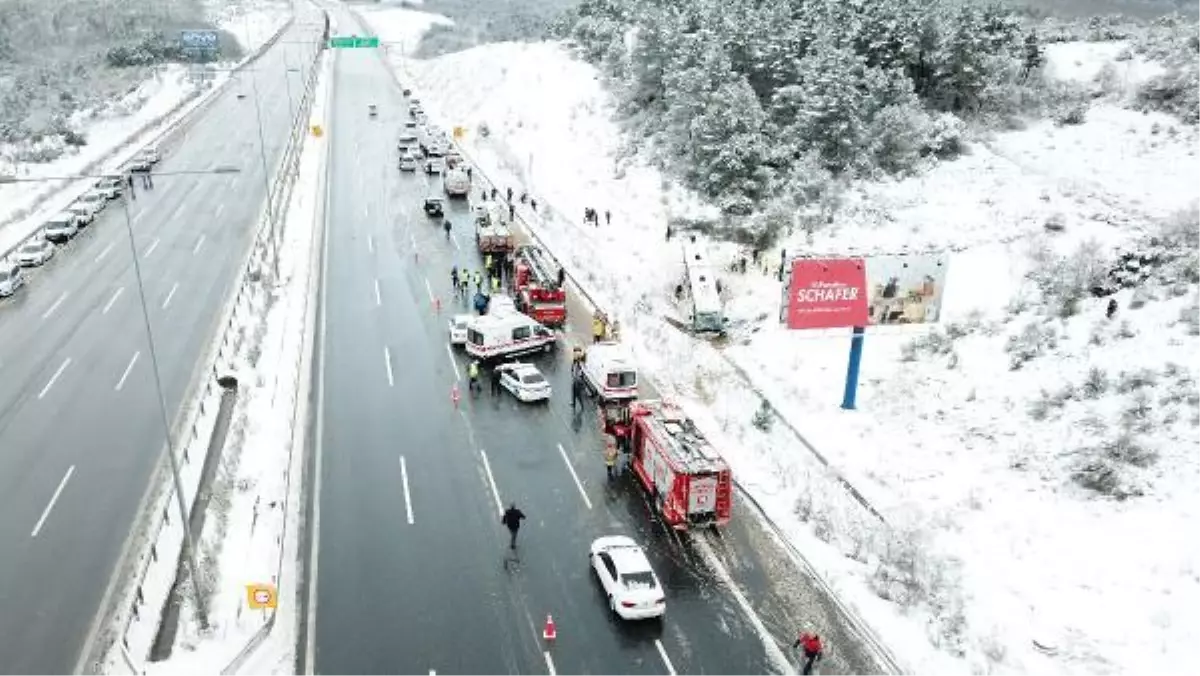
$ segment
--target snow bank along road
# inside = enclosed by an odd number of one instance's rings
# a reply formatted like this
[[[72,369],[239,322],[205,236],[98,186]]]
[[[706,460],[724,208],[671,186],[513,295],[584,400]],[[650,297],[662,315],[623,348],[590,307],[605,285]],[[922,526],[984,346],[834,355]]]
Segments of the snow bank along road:
[[[38,275],[41,279],[0,306],[0,557],[0,671],[15,673],[70,673],[101,602],[151,476],[163,453],[164,438],[122,206],[114,202]],[[265,191],[250,75],[244,72],[188,131],[163,148],[159,171],[202,170],[221,165],[239,166],[240,175],[160,176],[151,192],[139,189],[129,205],[169,411],[177,412],[237,272],[258,221]],[[312,36],[319,16],[308,4],[299,4],[295,25],[255,64],[267,164],[273,168],[287,139],[290,118],[287,87],[300,92],[301,73],[287,73],[286,64],[300,63],[307,47],[296,43]]]
[[[534,358],[557,392],[548,406],[521,406],[511,396],[467,395],[464,354],[448,349],[445,322],[450,314],[467,310],[450,296],[450,266],[481,268],[464,201],[451,202],[447,212],[457,229],[447,242],[437,220],[424,216],[421,199],[429,192],[441,194],[441,180],[397,171],[395,141],[408,107],[377,55],[361,49],[336,53],[322,306],[313,505],[308,612],[298,647],[307,673],[668,673],[772,673],[787,669],[773,661],[765,640],[788,641],[800,622],[834,612],[793,569],[743,505],[714,548],[743,593],[733,593],[705,561],[702,550],[657,526],[640,491],[628,476],[613,486],[606,485],[595,416],[590,410],[575,425],[569,408],[569,352]],[[587,547],[595,537],[615,533],[629,534],[644,544],[669,594],[665,623],[623,623],[613,620],[587,563]],[[881,671],[849,636],[835,636],[825,672],[871,673]],[[512,500],[528,515],[515,560],[509,556],[498,509]],[[559,632],[554,647],[547,647],[540,634],[547,614],[553,614]],[[586,310],[577,302],[570,307],[578,327],[587,326]],[[458,410],[451,402],[451,387],[458,380],[464,398]],[[379,104],[379,118],[367,117],[370,103]]]

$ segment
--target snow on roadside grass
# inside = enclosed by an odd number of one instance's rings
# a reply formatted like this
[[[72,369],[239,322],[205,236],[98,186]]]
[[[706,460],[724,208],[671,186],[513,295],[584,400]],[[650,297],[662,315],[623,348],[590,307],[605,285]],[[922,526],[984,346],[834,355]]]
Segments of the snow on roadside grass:
[[[248,53],[258,49],[271,37],[291,13],[291,3],[285,0],[254,0],[240,5],[225,6],[215,13],[214,23],[220,28],[234,35],[244,51]]]
[[[213,673],[225,668],[268,618],[267,614],[247,609],[245,585],[257,583],[278,584],[280,613],[269,640],[259,647],[255,664],[289,674],[294,666],[296,578],[294,557],[282,557],[281,548],[294,541],[300,483],[296,471],[293,439],[311,275],[318,273],[309,266],[315,243],[314,220],[319,196],[318,185],[325,140],[307,137],[287,213],[280,262],[281,280],[265,310],[245,331],[259,338],[250,348],[241,369],[239,401],[214,484],[209,516],[199,545],[215,581],[209,597],[209,629],[203,632],[195,622],[191,598],[187,596],[181,614],[181,626],[172,659],[152,665],[152,673]],[[318,82],[309,124],[323,124],[328,71],[327,66]]]
[[[1082,125],[1061,127],[1041,122],[974,147],[971,154],[911,179],[856,185],[834,225],[807,243],[801,238],[785,243],[789,251],[888,251],[954,247],[941,328],[899,327],[868,332],[858,412],[839,409],[849,332],[787,332],[768,318],[748,342],[725,350],[831,463],[826,470],[792,436],[748,427],[758,400],[713,347],[687,339],[660,321],[678,270],[676,245],[665,245],[665,220],[688,209],[666,203],[658,173],[623,159],[610,105],[593,71],[555,44],[501,44],[397,66],[416,80],[434,120],[469,129],[465,147],[494,181],[529,190],[541,203],[538,228],[556,254],[617,313],[644,366],[667,393],[682,397],[707,433],[715,437],[743,483],[841,593],[879,628],[908,665],[922,671],[983,670],[1073,672],[1148,669],[1182,671],[1190,664],[1188,630],[1200,625],[1200,556],[1195,539],[1179,537],[1197,517],[1197,332],[1195,274],[1148,285],[1150,292],[1120,292],[1117,318],[1104,320],[1104,301],[1082,298],[1076,315],[1064,321],[1031,300],[1026,274],[1048,269],[1068,273],[1073,252],[1094,238],[1105,255],[1161,228],[1160,221],[1197,201],[1196,132],[1164,116],[1132,113],[1103,102],[1092,107]],[[778,281],[756,271],[726,278],[731,310],[742,320],[777,316]],[[1122,501],[1094,496],[1074,478],[1085,463],[1109,463],[1119,490],[1141,490],[1147,495]],[[882,530],[833,482],[833,472],[850,478],[894,528]],[[612,225],[582,226],[585,206],[614,212]],[[1030,264],[1031,245],[1068,258]],[[392,29],[389,11],[368,15],[382,35]],[[1041,351],[1016,372],[1010,366],[1013,357]],[[928,643],[963,661],[929,655]],[[1122,442],[1122,429],[1135,431],[1134,446]],[[764,255],[771,268],[778,262],[778,250]],[[1060,234],[1045,234],[1047,224],[1064,227]]]

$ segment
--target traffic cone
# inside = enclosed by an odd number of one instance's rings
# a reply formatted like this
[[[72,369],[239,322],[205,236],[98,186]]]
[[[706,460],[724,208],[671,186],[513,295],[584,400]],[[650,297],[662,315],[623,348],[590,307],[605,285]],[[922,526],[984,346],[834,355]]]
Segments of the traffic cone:
[[[440,298],[435,297],[434,300],[435,312],[440,314],[441,307]]]
[[[544,640],[552,640],[556,639],[557,632],[556,631],[556,627],[551,615],[547,614],[543,636]]]

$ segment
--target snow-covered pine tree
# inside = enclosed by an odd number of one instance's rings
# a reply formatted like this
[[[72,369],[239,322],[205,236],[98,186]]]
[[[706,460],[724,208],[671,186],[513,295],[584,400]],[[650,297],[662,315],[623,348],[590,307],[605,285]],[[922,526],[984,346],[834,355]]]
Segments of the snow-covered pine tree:
[[[696,187],[711,196],[718,198],[744,196],[754,201],[764,196],[769,188],[770,174],[765,170],[766,146],[762,131],[766,116],[745,76],[729,73],[729,79],[705,97],[703,109],[691,122],[691,137],[693,168],[691,174]]]
[[[841,171],[851,167],[867,146],[865,113],[864,61],[848,47],[839,44],[831,34],[820,37],[797,67],[800,75],[800,82],[795,89],[789,88],[786,104],[792,110],[780,110],[784,101],[777,97],[773,112],[777,114],[791,114],[795,117],[785,124],[784,138],[802,152],[810,148],[817,151],[830,169]]]

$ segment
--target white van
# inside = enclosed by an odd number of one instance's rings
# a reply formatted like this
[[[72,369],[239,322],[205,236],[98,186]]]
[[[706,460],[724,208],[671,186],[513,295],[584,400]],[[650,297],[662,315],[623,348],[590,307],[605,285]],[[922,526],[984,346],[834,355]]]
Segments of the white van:
[[[587,346],[582,366],[582,373],[585,383],[592,394],[606,400],[634,399],[638,397],[638,375],[632,352],[624,345],[617,342],[607,341]]]
[[[13,263],[0,261],[0,297],[12,296],[24,283],[24,276],[19,265]]]
[[[558,339],[551,330],[525,315],[515,312],[505,312],[497,315],[490,314],[474,318],[468,325],[465,349],[468,355],[483,360],[506,358],[538,351],[549,352],[555,348]]]

